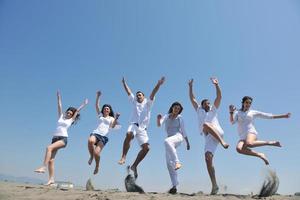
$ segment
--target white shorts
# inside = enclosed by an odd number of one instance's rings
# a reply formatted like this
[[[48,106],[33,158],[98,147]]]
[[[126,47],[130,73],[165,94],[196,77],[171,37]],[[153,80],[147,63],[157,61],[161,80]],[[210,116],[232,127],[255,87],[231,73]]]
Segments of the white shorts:
[[[210,134],[205,135],[204,133],[205,141],[204,153],[209,152],[211,152],[214,156],[214,154],[219,143],[218,140],[217,140]],[[224,136],[222,135],[221,135],[222,137]]]
[[[246,132],[242,134],[239,134],[240,140],[246,140],[247,139],[247,135],[251,133],[252,134],[256,135],[257,138],[258,133],[256,131],[252,131],[250,132]]]
[[[132,132],[135,137],[137,140],[139,144],[140,145],[144,145],[142,144],[148,143],[149,140],[146,129],[140,129],[137,125],[133,124],[130,124],[128,128],[127,132]]]

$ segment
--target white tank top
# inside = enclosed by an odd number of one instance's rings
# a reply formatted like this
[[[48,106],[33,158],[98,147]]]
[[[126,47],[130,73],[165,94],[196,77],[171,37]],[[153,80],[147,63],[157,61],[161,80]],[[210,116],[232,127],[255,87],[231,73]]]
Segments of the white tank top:
[[[57,127],[56,130],[53,134],[53,136],[61,136],[68,137],[68,131],[67,133],[68,128],[72,125],[73,121],[73,119],[72,118],[68,119],[65,119],[62,114],[59,119],[57,123]]]

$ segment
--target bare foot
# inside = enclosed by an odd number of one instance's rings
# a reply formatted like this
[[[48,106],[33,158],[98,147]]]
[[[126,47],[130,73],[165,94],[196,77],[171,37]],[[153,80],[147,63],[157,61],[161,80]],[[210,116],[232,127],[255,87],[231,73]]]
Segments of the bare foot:
[[[270,141],[270,144],[271,146],[282,147],[279,141]]]
[[[259,153],[259,157],[264,161],[266,165],[269,165],[269,162],[265,155],[263,153]]]
[[[39,173],[45,173],[46,169],[46,168],[47,167],[43,166],[39,168],[34,171],[34,172]]]
[[[138,176],[138,175],[136,167],[132,166],[129,168],[134,172],[134,176],[136,180]]]
[[[88,164],[91,165],[93,160],[93,157],[90,157],[89,161],[88,159]]]
[[[50,185],[55,183],[54,179],[52,177],[51,180],[50,178],[46,184],[43,185],[47,186],[51,186]]]
[[[99,170],[99,166],[96,166],[94,170],[94,175],[97,174]]]
[[[118,164],[123,165],[124,164],[126,159],[123,157],[118,161]]]
[[[229,145],[230,144],[224,143],[221,145],[226,149],[228,149]]]
[[[177,170],[181,168],[183,166],[179,163],[176,163],[175,166],[175,170]]]
[[[211,195],[216,195],[218,193],[219,187],[216,185],[215,187],[214,185],[210,194]]]

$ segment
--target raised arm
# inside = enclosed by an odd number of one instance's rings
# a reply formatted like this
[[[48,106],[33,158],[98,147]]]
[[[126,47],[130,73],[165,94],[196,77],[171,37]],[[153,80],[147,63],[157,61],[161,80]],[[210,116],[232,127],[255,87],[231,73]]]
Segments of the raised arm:
[[[157,126],[160,127],[161,126],[161,122],[162,116],[163,115],[159,114],[157,116]]]
[[[75,120],[76,118],[76,117],[82,108],[86,106],[88,103],[88,99],[85,99],[83,103],[79,106],[74,114],[73,113],[72,119]]]
[[[195,110],[199,109],[198,108],[198,104],[196,99],[193,93],[193,79],[191,79],[191,81],[190,79],[188,83],[189,85],[189,97],[192,104]]]
[[[122,79],[123,86],[125,90],[128,95],[128,96],[132,93],[126,82],[124,76]]]
[[[58,111],[58,116],[59,118],[62,114],[62,106],[61,95],[59,91],[57,91],[57,97]]]
[[[287,114],[277,115],[273,115],[273,119],[286,118],[290,118],[291,114],[292,113],[285,113]]]
[[[99,108],[100,101],[101,91],[97,91],[96,94],[96,101],[95,106],[97,115],[100,115],[101,111],[100,110],[100,106]]]
[[[219,82],[217,78],[212,77],[211,80],[214,85],[215,85],[216,89],[216,98],[214,102],[214,106],[217,108],[219,108],[221,101],[222,96],[221,94],[221,90],[219,86]]]
[[[117,121],[120,115],[120,113],[116,113],[114,119],[114,121],[112,123],[111,128],[115,128],[115,127],[118,123],[118,121]]]
[[[229,107],[230,119],[231,124],[234,124],[235,120],[234,122],[234,113],[236,109],[234,105],[230,105]]]
[[[164,83],[165,79],[165,77],[162,77],[157,83],[153,90],[152,91],[150,96],[150,100],[153,101],[155,95],[159,89],[162,84]]]

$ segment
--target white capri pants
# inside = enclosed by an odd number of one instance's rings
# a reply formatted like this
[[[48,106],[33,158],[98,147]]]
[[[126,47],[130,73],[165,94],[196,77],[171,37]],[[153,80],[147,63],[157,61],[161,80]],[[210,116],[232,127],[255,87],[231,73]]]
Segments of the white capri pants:
[[[166,162],[170,177],[171,178],[172,186],[176,186],[178,185],[177,172],[175,169],[175,164],[179,162],[178,156],[176,150],[176,149],[183,141],[183,137],[181,133],[178,133],[165,139],[164,145],[165,143],[166,157]]]

